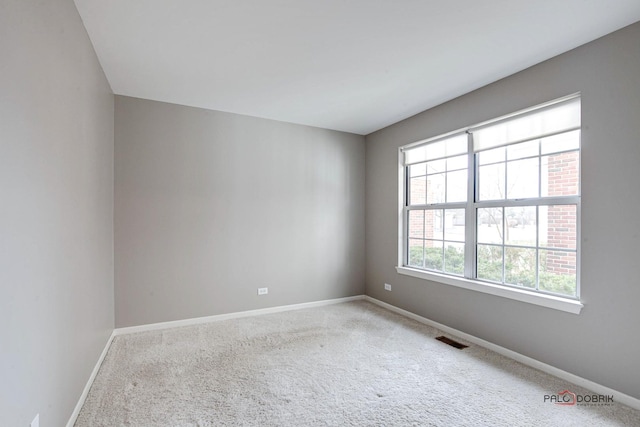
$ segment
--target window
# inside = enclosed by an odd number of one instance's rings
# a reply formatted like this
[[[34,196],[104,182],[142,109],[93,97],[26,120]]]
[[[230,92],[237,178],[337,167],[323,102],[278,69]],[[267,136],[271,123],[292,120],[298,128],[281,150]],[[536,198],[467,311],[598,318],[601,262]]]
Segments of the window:
[[[400,148],[402,204],[399,272],[517,299],[576,312],[583,306],[579,302],[579,269],[580,159],[580,99],[577,94],[569,97],[439,137]]]

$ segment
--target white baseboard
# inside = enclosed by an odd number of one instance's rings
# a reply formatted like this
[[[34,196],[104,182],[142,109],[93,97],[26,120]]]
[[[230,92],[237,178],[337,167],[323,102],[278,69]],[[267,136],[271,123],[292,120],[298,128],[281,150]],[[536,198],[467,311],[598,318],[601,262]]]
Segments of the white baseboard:
[[[96,377],[101,365],[105,359],[106,355],[115,335],[115,331],[113,331],[110,336],[89,378],[69,420],[65,427],[73,427],[82,408],[92,385]]]
[[[73,427],[101,365],[115,336],[138,332],[157,330],[183,326],[187,326],[232,319],[303,309],[329,305],[364,299],[364,295],[355,296],[289,305],[217,315],[174,321],[165,322],[129,327],[114,329],[103,350],[91,374],[76,406],[66,426],[67,427]]]
[[[120,335],[146,331],[158,330],[176,327],[188,326],[213,322],[241,318],[289,311],[323,306],[342,303],[357,300],[362,300],[366,297],[363,295],[311,302],[252,310],[202,317],[173,321],[164,322],[128,327],[118,328],[114,330],[114,335]]]
[[[364,299],[370,302],[394,312],[463,339],[472,343],[490,350],[526,365],[567,381],[591,391],[603,395],[613,395],[615,402],[623,404],[638,410],[640,410],[640,400],[628,395],[557,368],[529,357],[458,330],[447,326],[384,302],[365,295]]]
[[[95,366],[79,400],[66,426],[73,427],[90,389],[114,337],[120,335],[138,332],[157,330],[254,316],[324,306],[358,300],[365,300],[399,314],[458,337],[539,370],[577,385],[599,394],[614,396],[614,401],[636,409],[640,411],[640,400],[630,396],[557,368],[516,352],[447,326],[384,302],[365,295],[348,297],[253,310],[181,320],[114,329]]]

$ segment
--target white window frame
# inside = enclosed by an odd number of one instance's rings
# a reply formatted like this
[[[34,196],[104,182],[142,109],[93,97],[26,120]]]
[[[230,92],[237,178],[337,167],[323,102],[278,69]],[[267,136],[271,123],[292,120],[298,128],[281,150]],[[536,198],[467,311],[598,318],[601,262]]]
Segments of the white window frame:
[[[528,303],[575,314],[579,314],[584,305],[580,302],[580,247],[581,179],[579,178],[578,196],[541,197],[511,200],[487,201],[475,201],[478,169],[473,144],[472,131],[515,117],[542,110],[547,107],[581,97],[577,93],[505,116],[424,140],[402,146],[398,151],[398,206],[398,262],[396,270],[400,274]],[[476,279],[476,222],[476,212],[478,208],[491,207],[532,206],[557,205],[558,204],[569,204],[576,205],[576,297],[561,296],[528,289],[488,282]],[[425,270],[408,266],[408,213],[411,209],[407,202],[408,168],[405,164],[404,152],[409,149],[446,139],[466,132],[468,138],[467,201],[461,203],[429,205],[430,208],[437,207],[442,209],[451,208],[465,208],[465,277]],[[509,146],[521,141],[510,141]],[[583,149],[580,144],[580,154]],[[561,133],[570,131],[565,129]]]

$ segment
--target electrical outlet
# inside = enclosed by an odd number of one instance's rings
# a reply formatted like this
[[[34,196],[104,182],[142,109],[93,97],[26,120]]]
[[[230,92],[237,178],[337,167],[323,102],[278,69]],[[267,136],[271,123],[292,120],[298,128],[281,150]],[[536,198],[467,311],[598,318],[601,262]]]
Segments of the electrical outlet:
[[[30,425],[30,427],[39,427],[39,414],[37,414],[33,420]]]
[[[384,289],[387,291],[391,291],[392,289],[391,284],[385,283],[384,285]]]
[[[268,288],[264,287],[266,288],[258,288],[258,295],[264,295],[268,294]]]

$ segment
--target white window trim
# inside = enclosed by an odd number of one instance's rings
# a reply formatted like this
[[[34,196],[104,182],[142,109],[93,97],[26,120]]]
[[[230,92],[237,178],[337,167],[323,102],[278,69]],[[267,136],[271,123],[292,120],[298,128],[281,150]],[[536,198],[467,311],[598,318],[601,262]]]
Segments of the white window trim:
[[[540,292],[517,288],[506,285],[495,284],[477,280],[408,267],[404,265],[405,255],[405,224],[406,168],[404,160],[404,150],[413,146],[424,144],[428,142],[435,141],[498,121],[502,120],[573,98],[580,97],[578,93],[545,104],[518,112],[473,126],[462,128],[436,137],[399,147],[398,154],[398,257],[396,269],[397,273],[404,275],[492,295],[566,312],[574,314],[579,314],[584,306],[580,300],[547,294]],[[580,198],[578,197],[577,259],[577,282],[579,287],[580,267]],[[470,140],[469,148],[471,154],[469,158],[474,158]],[[467,257],[467,261],[475,259],[475,253],[473,257]],[[468,217],[470,209],[466,209]],[[467,233],[475,233],[469,229]],[[475,190],[469,188],[470,193]],[[475,249],[475,244],[470,245]],[[475,221],[475,217],[471,222]]]

